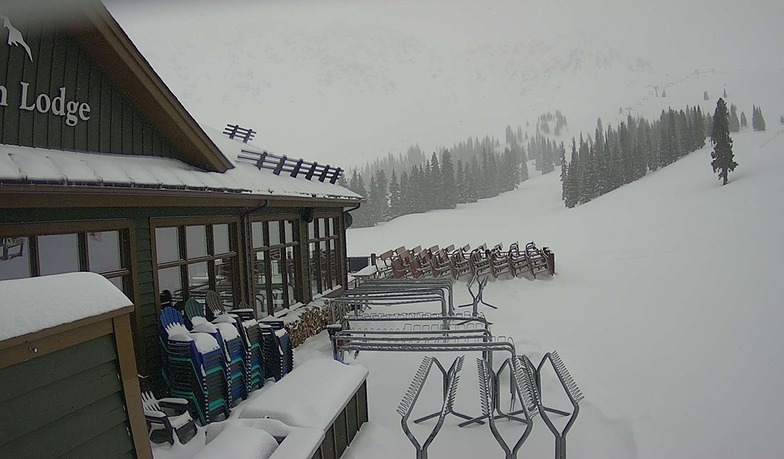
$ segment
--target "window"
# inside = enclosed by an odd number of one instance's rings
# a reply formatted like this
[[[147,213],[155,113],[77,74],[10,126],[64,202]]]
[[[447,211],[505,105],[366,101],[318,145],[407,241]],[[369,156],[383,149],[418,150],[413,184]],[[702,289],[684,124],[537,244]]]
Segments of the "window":
[[[341,260],[339,218],[335,217],[316,218],[308,226],[309,264],[311,293],[314,295],[326,292],[339,286],[341,282]]]
[[[251,223],[253,271],[253,288],[257,311],[259,315],[272,314],[290,306],[300,300],[298,291],[296,287],[299,273],[299,268],[297,262],[299,258],[299,243],[296,239],[298,219],[293,219],[258,221]]]
[[[204,299],[208,290],[217,291],[224,306],[234,307],[237,299],[238,260],[235,222],[171,226],[163,225],[154,228],[157,279],[161,300],[161,306],[175,306],[191,297]]]
[[[56,225],[46,225],[47,228],[36,226],[25,235],[0,237],[0,280],[16,279],[81,271],[88,271],[102,274],[127,295],[132,298],[128,242],[130,238],[128,229],[113,229],[92,231],[84,231],[56,232]],[[75,225],[67,224],[62,227],[72,227]],[[116,228],[119,225],[107,225]]]

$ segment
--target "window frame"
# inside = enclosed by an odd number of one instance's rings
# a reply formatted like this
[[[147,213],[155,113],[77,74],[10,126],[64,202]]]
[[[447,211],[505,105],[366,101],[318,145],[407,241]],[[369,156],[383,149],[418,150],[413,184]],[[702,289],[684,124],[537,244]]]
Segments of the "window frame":
[[[250,288],[253,305],[259,317],[266,315],[272,316],[303,301],[302,294],[302,285],[303,279],[301,266],[302,250],[300,241],[301,221],[298,215],[285,213],[281,214],[257,216],[249,220],[248,244],[250,256],[249,277],[252,281]],[[263,311],[257,307],[257,298],[262,292],[257,288],[259,284],[255,281],[256,271],[257,253],[265,252],[264,261],[264,299],[273,298],[272,266],[274,261],[270,255],[274,250],[280,250],[285,256],[287,248],[293,248],[293,259],[289,261],[287,255],[285,262],[293,264],[292,280],[288,271],[284,269],[281,277],[282,305],[277,308],[274,301],[266,301]],[[278,222],[282,243],[270,245],[270,233],[267,226],[272,222]],[[253,225],[258,223],[262,223],[262,243],[261,247],[255,247]],[[292,223],[291,241],[285,241],[285,220]],[[294,297],[290,299],[289,290],[293,291]]]
[[[28,253],[30,268],[30,275],[25,278],[41,277],[40,254],[38,243],[38,237],[77,234],[78,272],[94,272],[110,279],[122,278],[122,291],[135,303],[135,298],[138,298],[138,286],[135,280],[135,239],[133,222],[129,220],[86,220],[80,221],[36,223],[23,225],[19,224],[4,225],[0,226],[0,238],[15,237],[23,237],[28,238],[30,247]],[[109,232],[116,231],[120,233],[119,247],[121,268],[113,270],[100,272],[89,270],[89,259],[88,238],[90,233]]]
[[[310,278],[311,286],[311,295],[322,295],[342,285],[343,272],[341,268],[343,259],[342,234],[342,219],[339,213],[320,212],[315,215],[312,222],[308,223],[307,239],[308,243],[308,264],[311,274]],[[318,263],[316,267],[317,276],[315,276],[316,288],[313,288],[314,274],[314,268],[311,262],[312,258],[311,247],[315,243],[320,247],[324,243],[326,260],[322,262],[320,254]],[[328,220],[327,234],[322,236],[318,221],[324,219]],[[335,247],[330,249],[330,241],[335,241]],[[313,234],[311,237],[310,228],[312,224]],[[321,270],[322,266],[326,267],[326,270]]]
[[[228,257],[232,260],[232,268],[234,272],[231,288],[235,308],[243,299],[243,276],[241,271],[242,243],[240,232],[240,218],[236,216],[222,216],[177,217],[150,218],[150,249],[156,311],[160,314],[161,304],[159,278],[159,272],[164,269],[179,268],[179,274],[183,303],[191,296],[188,271],[188,266],[207,263],[208,284],[207,288],[215,291],[217,287],[216,276],[216,260]],[[178,259],[159,263],[157,259],[158,251],[156,230],[163,228],[173,228],[177,229],[178,251]],[[207,255],[187,258],[187,227],[206,226],[205,232]],[[229,246],[229,252],[219,254],[215,254],[214,226],[228,224]]]

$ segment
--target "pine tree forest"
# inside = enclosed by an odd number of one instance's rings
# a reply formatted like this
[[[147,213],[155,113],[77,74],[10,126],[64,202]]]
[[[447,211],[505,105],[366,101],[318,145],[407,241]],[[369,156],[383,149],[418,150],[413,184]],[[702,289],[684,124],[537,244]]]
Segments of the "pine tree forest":
[[[529,165],[545,175],[559,169],[562,185],[562,199],[568,208],[584,203],[670,164],[689,153],[704,147],[713,122],[711,115],[702,112],[700,107],[687,107],[682,110],[663,110],[657,120],[629,116],[615,127],[604,127],[599,119],[593,135],[581,135],[565,143],[553,138],[560,136],[567,127],[566,120],[560,112],[541,115],[536,124],[536,134],[530,135],[519,126],[516,130],[507,125],[504,144],[494,137],[469,138],[448,148],[442,148],[427,157],[418,146],[411,146],[405,155],[389,155],[352,171],[350,179],[341,181],[348,188],[366,197],[366,202],[353,213],[355,227],[366,227],[404,215],[438,209],[449,209],[515,189],[529,177]],[[752,124],[756,130],[765,129],[761,110],[755,106],[752,112]],[[736,108],[731,106],[730,127],[736,119],[740,129]]]
[[[629,117],[615,128],[609,127],[605,130],[599,119],[593,138],[580,137],[579,141],[572,140],[570,160],[561,167],[562,195],[565,205],[570,208],[589,201],[621,186],[641,178],[649,172],[670,164],[689,153],[704,147],[706,135],[711,129],[710,115],[704,115],[699,107],[676,111],[672,109],[662,111],[660,117],[652,122],[642,118]]]

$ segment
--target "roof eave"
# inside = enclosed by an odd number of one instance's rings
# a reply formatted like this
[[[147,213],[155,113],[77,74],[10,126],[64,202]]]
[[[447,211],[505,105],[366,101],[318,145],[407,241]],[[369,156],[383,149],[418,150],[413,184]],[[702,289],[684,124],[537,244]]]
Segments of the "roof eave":
[[[161,134],[188,163],[205,170],[220,172],[233,168],[232,164],[208,137],[139,51],[111,14],[99,0],[80,3],[90,27],[82,25],[74,27],[72,31],[83,47],[92,57],[102,69],[136,106],[140,112],[157,126]]]

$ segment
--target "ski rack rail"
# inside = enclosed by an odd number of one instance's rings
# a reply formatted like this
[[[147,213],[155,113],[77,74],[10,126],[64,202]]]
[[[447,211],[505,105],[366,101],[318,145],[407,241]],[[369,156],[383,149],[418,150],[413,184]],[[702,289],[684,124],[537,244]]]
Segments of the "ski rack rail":
[[[427,449],[440,430],[448,413],[452,412],[459,378],[459,373],[462,368],[464,356],[458,356],[447,371],[435,357],[424,357],[416,373],[397,410],[401,417],[401,427],[406,435],[415,447],[417,459],[428,459]],[[408,425],[408,421],[411,415],[429,374],[434,365],[441,371],[444,379],[444,390],[441,408],[436,414],[427,418],[438,417],[438,420],[425,441],[420,444],[418,440],[413,434]]]

